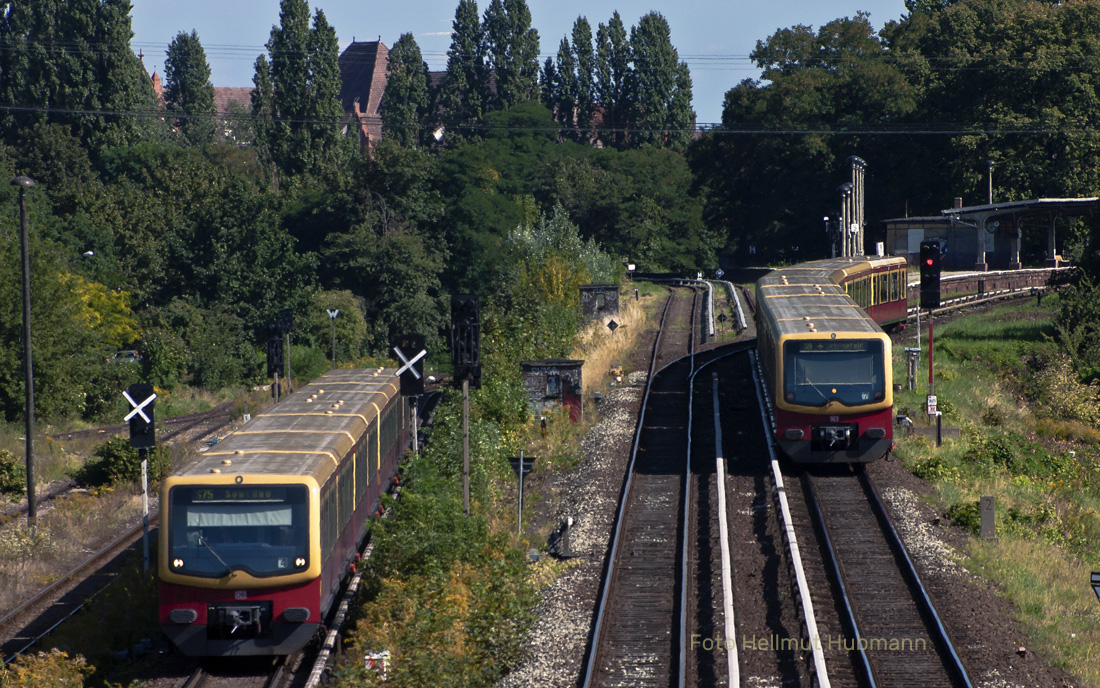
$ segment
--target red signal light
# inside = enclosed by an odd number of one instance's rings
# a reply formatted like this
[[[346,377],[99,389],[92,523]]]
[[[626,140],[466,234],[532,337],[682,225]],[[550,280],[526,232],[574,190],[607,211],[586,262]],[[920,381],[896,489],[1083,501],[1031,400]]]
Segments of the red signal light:
[[[933,264],[933,259],[929,258],[925,260],[925,264],[931,267]]]

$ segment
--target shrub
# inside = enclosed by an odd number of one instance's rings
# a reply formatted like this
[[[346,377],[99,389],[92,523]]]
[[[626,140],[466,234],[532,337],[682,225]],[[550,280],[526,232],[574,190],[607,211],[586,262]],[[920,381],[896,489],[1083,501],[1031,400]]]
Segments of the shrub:
[[[981,523],[979,500],[972,501],[960,502],[953,505],[948,509],[947,515],[950,520],[974,535],[979,535]]]
[[[914,466],[912,470],[915,475],[927,481],[956,481],[959,477],[959,473],[958,468],[951,464],[939,455],[935,455],[930,458]]]
[[[1100,423],[1100,381],[1094,379],[1088,384],[1082,384],[1070,358],[1062,354],[1037,374],[1038,394],[1037,414],[1055,419],[1077,421],[1094,425]]]
[[[82,467],[75,472],[73,477],[84,487],[100,487],[122,483],[139,481],[141,477],[141,458],[138,450],[131,447],[128,438],[116,435],[94,449],[93,457]],[[157,482],[171,469],[171,454],[169,448],[161,445],[149,452],[148,474],[150,482]]]
[[[998,406],[990,406],[981,414],[981,420],[984,425],[991,427],[998,427],[1004,425],[1005,421],[1005,414]]]
[[[962,457],[964,461],[972,464],[1001,466],[1012,469],[1016,461],[1016,453],[1011,443],[1003,435],[977,435],[971,439],[970,445]]]
[[[26,469],[10,450],[0,450],[0,494],[20,496],[26,492]]]
[[[88,665],[82,656],[70,657],[64,652],[54,649],[47,653],[43,651],[33,655],[22,655],[12,662],[6,670],[0,671],[0,688],[39,688],[43,686],[54,688],[79,687],[84,685],[84,679],[93,673],[94,668]]]

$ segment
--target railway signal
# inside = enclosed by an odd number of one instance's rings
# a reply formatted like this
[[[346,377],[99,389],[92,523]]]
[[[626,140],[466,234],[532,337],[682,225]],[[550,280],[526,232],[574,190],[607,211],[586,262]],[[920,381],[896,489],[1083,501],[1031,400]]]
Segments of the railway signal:
[[[920,243],[920,287],[921,291],[920,308],[939,308],[941,292],[940,287],[941,265],[941,256],[940,243],[936,240],[925,240]]]
[[[132,409],[124,418],[129,424],[131,446],[137,449],[146,449],[155,447],[155,419],[154,404],[156,395],[151,384],[133,384],[122,394],[131,405]]]
[[[452,313],[451,336],[452,362],[454,366],[454,379],[457,385],[468,380],[470,388],[476,389],[480,387],[481,370],[479,353],[480,331],[478,300],[476,294],[452,295]]]
[[[269,337],[267,344],[267,376],[277,375],[283,365],[284,351],[283,340],[280,336]]]
[[[424,393],[424,359],[427,353],[424,347],[424,336],[419,334],[409,334],[398,337],[394,350],[402,365],[396,372],[400,379],[401,395],[406,396],[416,396]]]

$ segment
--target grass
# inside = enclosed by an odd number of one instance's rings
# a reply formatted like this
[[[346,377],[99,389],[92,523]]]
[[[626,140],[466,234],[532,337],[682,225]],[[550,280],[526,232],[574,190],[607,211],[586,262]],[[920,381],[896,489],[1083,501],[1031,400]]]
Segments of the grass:
[[[1046,402],[1054,379],[1048,372],[1060,354],[1051,323],[1058,307],[1057,298],[1048,298],[1041,309],[1032,302],[999,307],[987,313],[968,315],[935,326],[934,374],[935,390],[946,425],[961,428],[960,436],[946,439],[941,447],[919,435],[896,438],[896,453],[913,472],[933,483],[938,504],[956,524],[978,535],[977,501],[985,494],[996,499],[997,541],[970,540],[963,563],[969,570],[995,583],[1003,596],[1013,604],[1025,638],[1019,641],[1079,678],[1086,686],[1100,687],[1100,606],[1089,584],[1089,571],[1100,570],[1100,555],[1093,546],[1100,538],[1100,433],[1088,423],[1053,416]],[[922,412],[928,388],[926,355],[917,376],[917,389],[895,394],[897,413],[907,413],[918,423],[929,422]],[[895,346],[895,380],[905,382],[904,351]],[[1088,404],[1100,405],[1093,392]]]
[[[32,595],[36,590],[55,581],[61,573],[72,568],[100,545],[115,536],[124,528],[139,523],[141,516],[141,492],[125,486],[115,489],[105,489],[95,494],[77,493],[52,503],[49,508],[40,510],[36,526],[28,526],[26,519],[16,519],[0,527],[0,616]]]

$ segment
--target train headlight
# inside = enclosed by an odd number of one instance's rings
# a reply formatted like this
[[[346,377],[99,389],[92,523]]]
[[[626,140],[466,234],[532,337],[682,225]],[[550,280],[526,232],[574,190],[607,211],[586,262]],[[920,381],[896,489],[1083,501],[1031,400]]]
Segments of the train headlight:
[[[295,559],[295,566],[298,567],[305,567],[306,565],[306,558],[302,557],[299,557]]]
[[[184,560],[177,558],[172,561],[172,567],[178,569],[183,568],[184,564]]]
[[[867,437],[874,440],[883,439],[885,436],[885,428],[867,428],[866,433]]]
[[[797,441],[802,440],[804,436],[804,432],[802,429],[794,428],[789,428],[783,431],[784,439],[790,441]]]

